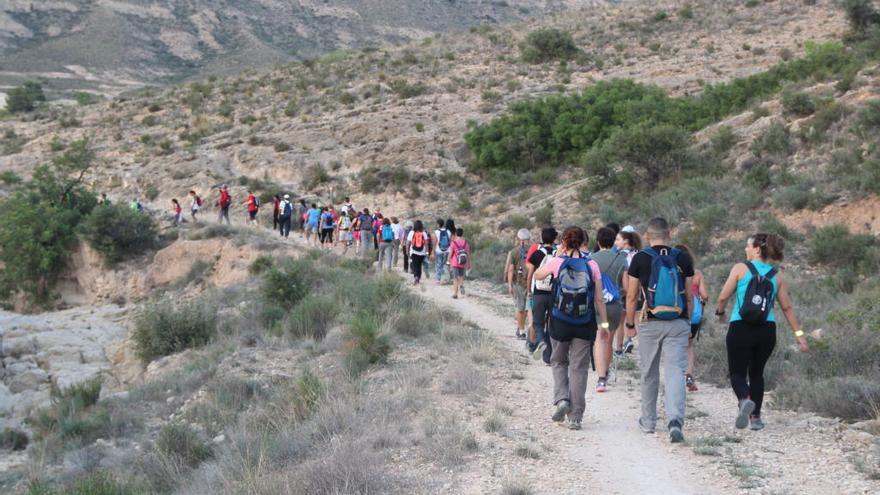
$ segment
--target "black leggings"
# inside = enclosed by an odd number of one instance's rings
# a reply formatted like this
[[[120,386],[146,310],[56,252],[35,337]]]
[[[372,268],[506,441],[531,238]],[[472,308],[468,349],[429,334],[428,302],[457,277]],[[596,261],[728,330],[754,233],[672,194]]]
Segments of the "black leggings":
[[[422,269],[424,261],[426,257],[425,255],[411,254],[411,270],[414,277],[415,281],[420,281],[422,274]]]
[[[764,368],[773,351],[776,344],[776,322],[767,322],[757,325],[746,323],[742,321],[736,321],[730,323],[726,341],[727,345],[730,379],[733,390],[739,400],[749,398],[756,403],[753,415],[760,416],[764,392]]]

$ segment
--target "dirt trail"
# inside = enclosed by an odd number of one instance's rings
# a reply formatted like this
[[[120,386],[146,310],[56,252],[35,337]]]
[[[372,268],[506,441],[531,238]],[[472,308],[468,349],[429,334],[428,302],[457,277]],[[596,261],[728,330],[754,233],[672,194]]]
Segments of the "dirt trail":
[[[604,493],[700,494],[711,493],[733,493],[697,465],[687,461],[692,455],[687,448],[670,446],[665,431],[650,435],[642,434],[636,425],[639,412],[637,391],[622,377],[609,393],[599,395],[594,392],[596,373],[591,373],[587,396],[587,408],[582,432],[571,432],[549,421],[552,380],[550,369],[541,362],[531,361],[536,364],[525,368],[523,387],[532,391],[530,408],[536,408],[540,413],[531,419],[540,428],[546,428],[549,433],[558,438],[562,456],[582,467],[589,473],[589,486],[572,487],[572,492],[583,493],[588,489],[600,489]],[[439,286],[431,282],[425,284],[424,297],[436,304],[454,309],[470,321],[491,332],[512,351],[523,354],[523,343],[513,337],[513,321],[498,314],[501,309],[511,312],[512,306],[503,296],[490,293],[489,288],[473,283],[468,284],[468,297],[452,300],[449,286]]]

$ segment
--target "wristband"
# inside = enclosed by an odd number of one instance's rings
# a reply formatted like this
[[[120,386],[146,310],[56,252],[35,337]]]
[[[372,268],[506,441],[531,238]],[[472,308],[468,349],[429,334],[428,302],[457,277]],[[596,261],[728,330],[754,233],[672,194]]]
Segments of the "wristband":
[[[799,337],[797,338],[804,336],[804,332],[802,330],[798,330],[794,332],[795,337]]]
[[[610,328],[610,326],[608,322],[606,321],[601,323],[600,322],[599,326],[601,329],[606,330]]]
[[[626,328],[631,329],[635,329],[635,327],[636,327],[634,323],[627,323],[625,324]]]

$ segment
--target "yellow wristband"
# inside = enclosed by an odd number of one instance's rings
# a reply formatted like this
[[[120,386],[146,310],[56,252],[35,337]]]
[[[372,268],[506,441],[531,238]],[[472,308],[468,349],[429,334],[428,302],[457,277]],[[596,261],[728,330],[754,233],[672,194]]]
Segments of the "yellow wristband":
[[[805,334],[804,333],[802,330],[798,330],[794,332],[795,337],[801,337]]]
[[[602,329],[609,329],[610,326],[608,322],[603,322],[598,326]]]

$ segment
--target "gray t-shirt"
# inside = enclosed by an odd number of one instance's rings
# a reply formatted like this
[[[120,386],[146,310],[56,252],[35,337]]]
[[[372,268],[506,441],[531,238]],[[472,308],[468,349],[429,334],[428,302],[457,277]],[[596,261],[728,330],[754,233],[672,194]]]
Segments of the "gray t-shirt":
[[[623,288],[622,281],[627,268],[627,257],[625,253],[608,249],[591,254],[591,258],[597,263],[601,272],[605,274],[617,284],[618,289],[622,292]]]

